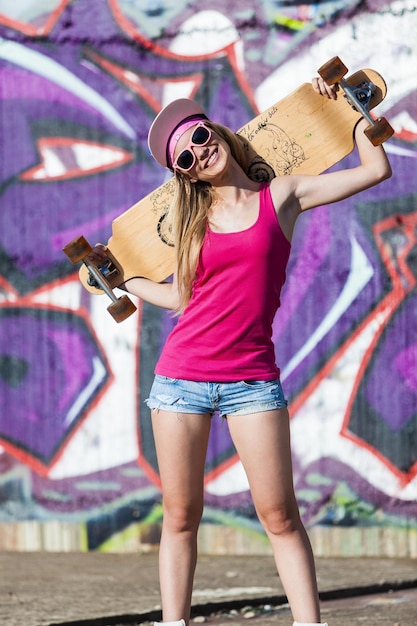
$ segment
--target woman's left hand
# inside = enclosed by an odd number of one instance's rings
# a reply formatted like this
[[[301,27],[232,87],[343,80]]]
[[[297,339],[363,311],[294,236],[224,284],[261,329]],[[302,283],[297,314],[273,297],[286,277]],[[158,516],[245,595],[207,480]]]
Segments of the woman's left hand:
[[[312,85],[314,90],[319,94],[327,97],[331,99],[336,100],[337,98],[337,94],[339,87],[337,83],[333,85],[329,85],[320,77],[316,77],[312,79]]]

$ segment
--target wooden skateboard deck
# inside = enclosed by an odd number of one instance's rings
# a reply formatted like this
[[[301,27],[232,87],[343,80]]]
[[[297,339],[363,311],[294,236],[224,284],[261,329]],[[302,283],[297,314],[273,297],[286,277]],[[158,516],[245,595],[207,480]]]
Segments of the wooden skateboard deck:
[[[259,115],[237,132],[246,140],[250,156],[249,177],[260,182],[270,180],[275,176],[297,174],[319,174],[346,157],[354,149],[354,128],[363,115],[352,107],[340,89],[336,100],[329,99],[316,93],[310,84],[306,83]],[[112,225],[112,234],[108,242],[109,266],[103,272],[111,290],[130,278],[141,276],[160,282],[166,279],[174,272],[174,251],[166,216],[173,194],[175,182],[172,178],[115,219]],[[355,73],[343,81],[351,87],[372,85],[372,92],[367,109],[374,109],[386,96],[386,83],[378,73],[369,68]],[[80,269],[80,280],[89,292],[101,295],[104,291],[88,284],[89,268],[83,264]]]

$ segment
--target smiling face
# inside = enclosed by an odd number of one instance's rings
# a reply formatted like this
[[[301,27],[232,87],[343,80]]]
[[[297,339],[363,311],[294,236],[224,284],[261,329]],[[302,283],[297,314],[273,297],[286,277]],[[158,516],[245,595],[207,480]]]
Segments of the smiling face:
[[[209,181],[216,175],[222,171],[226,164],[227,158],[230,154],[230,149],[227,143],[209,127],[206,123],[200,122],[185,131],[178,139],[173,155],[173,168],[183,172],[191,178],[200,180]]]

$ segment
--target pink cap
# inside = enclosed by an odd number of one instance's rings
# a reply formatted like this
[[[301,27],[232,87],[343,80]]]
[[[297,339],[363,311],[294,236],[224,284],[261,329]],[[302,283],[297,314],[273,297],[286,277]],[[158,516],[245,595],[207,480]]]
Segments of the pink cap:
[[[172,163],[175,147],[181,135],[189,128],[197,123],[202,119],[208,119],[203,110],[195,101],[188,99],[178,99],[164,107],[156,117],[150,128],[148,136],[148,144],[150,152],[155,159],[164,167],[170,167]],[[174,134],[177,128],[179,132]]]

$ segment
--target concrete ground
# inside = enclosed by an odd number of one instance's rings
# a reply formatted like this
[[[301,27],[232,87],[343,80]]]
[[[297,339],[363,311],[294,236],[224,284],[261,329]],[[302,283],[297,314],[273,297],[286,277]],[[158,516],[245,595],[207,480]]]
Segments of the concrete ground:
[[[126,626],[130,624],[144,624],[160,619],[157,554],[47,553],[22,553],[2,552],[0,556],[0,624],[6,626],[50,626],[54,625],[89,626]],[[332,626],[366,625],[371,626],[417,626],[417,561],[413,559],[398,559],[376,558],[358,559],[317,559],[318,582],[322,600],[322,618]],[[197,623],[234,626],[248,621],[260,625],[291,626],[292,620],[271,556],[201,556],[197,567],[193,600],[193,617]]]

